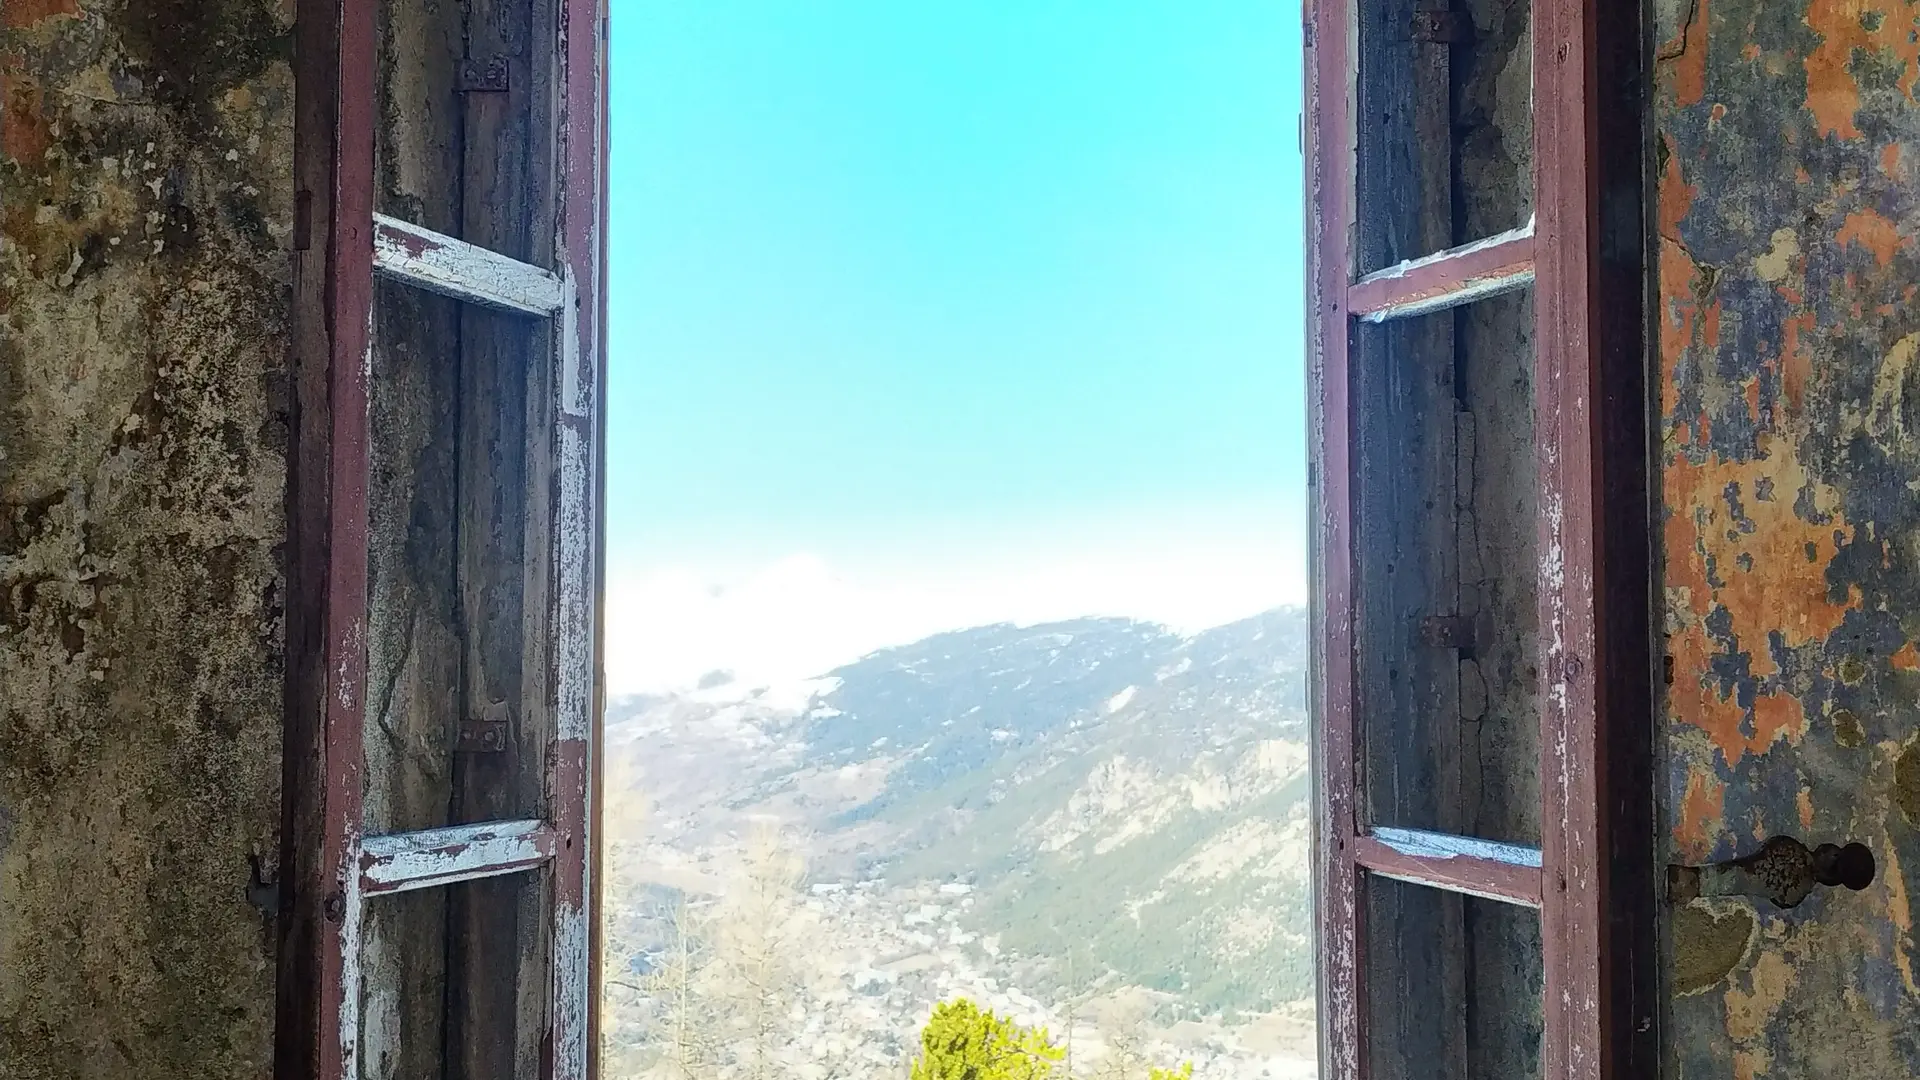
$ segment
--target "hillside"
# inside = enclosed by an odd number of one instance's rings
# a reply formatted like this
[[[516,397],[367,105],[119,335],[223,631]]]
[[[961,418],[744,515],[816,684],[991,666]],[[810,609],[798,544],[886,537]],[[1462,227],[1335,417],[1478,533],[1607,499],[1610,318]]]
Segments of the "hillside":
[[[844,989],[871,1017],[824,1024],[876,1065],[894,1061],[930,1002],[963,989],[1067,1028],[1129,1000],[1138,1025],[1214,1066],[1195,1075],[1304,1075],[1268,1069],[1276,1055],[1299,1064],[1301,1045],[1269,1046],[1275,1023],[1297,1035],[1301,1000],[1311,997],[1305,698],[1307,635],[1304,613],[1285,609],[1185,638],[1156,625],[1113,619],[970,629],[875,653],[797,688],[744,688],[717,674],[688,694],[620,702],[609,712],[609,822],[616,957],[635,981],[634,1025],[652,1014],[644,977],[659,970],[690,904],[726,905],[753,835],[773,826],[805,869],[794,879],[796,920],[793,995],[830,1008]]]

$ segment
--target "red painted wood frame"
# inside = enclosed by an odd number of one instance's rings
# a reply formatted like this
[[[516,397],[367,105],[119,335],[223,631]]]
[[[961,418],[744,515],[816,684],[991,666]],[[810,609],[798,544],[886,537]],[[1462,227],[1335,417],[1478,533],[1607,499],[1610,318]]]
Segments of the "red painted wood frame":
[[[1355,275],[1357,8],[1368,0],[1307,0],[1306,47],[1309,236],[1315,270],[1310,279],[1309,382],[1314,493],[1316,870],[1322,1075],[1330,1080],[1367,1077],[1365,876],[1378,875],[1539,908],[1545,967],[1543,1075],[1554,1080],[1641,1080],[1658,1072],[1653,834],[1650,527],[1645,367],[1646,257],[1645,47],[1637,5],[1602,5],[1596,0],[1534,0],[1534,225],[1361,278]],[[1534,854],[1462,838],[1370,827],[1358,797],[1353,461],[1349,350],[1355,319],[1376,321],[1453,307],[1531,282],[1536,301],[1535,415],[1539,485],[1542,847]]]
[[[552,993],[542,1072],[555,1080],[584,1080],[592,1069],[591,1037],[598,1000],[593,882],[595,761],[600,710],[599,598],[601,569],[605,298],[606,15],[603,0],[561,0],[555,51],[559,184],[553,269],[531,266],[374,213],[375,0],[298,0],[295,37],[296,125],[292,355],[294,379],[287,571],[287,662],[275,1072],[284,1080],[344,1080],[357,1075],[359,930],[362,906],[381,894],[550,867]],[[400,282],[532,318],[552,320],[556,374],[554,460],[552,697],[557,735],[548,748],[545,816],[537,820],[480,823],[392,836],[362,835],[362,745],[367,657],[370,325],[375,271]]]

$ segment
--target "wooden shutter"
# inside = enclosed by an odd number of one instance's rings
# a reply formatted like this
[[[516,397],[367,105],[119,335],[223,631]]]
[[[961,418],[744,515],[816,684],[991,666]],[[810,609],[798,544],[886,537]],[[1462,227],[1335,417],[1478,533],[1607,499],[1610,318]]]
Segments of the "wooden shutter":
[[[1316,889],[1323,1075],[1330,1080],[1514,1076],[1636,1078],[1656,1076],[1649,535],[1646,481],[1644,52],[1637,9],[1583,0],[1507,5],[1391,0],[1308,0],[1306,21],[1310,240],[1310,405],[1315,525]]]
[[[592,793],[597,735],[604,320],[604,10],[599,0],[479,0],[424,8],[455,21],[467,55],[402,57],[409,78],[377,84],[379,35],[395,33],[390,5],[371,0],[300,0],[297,15],[292,429],[286,612],[287,686],[276,1076],[336,1080],[394,1069],[365,1066],[361,1010],[372,992],[429,997],[440,1027],[417,1051],[449,1076],[585,1078],[591,1071],[594,950]],[[370,490],[406,462],[387,460],[373,436],[381,295],[445,297],[431,342],[457,370],[444,383],[460,400],[441,406],[428,394],[401,407],[442,410],[450,425],[431,449],[459,459],[431,494],[455,511],[410,557],[450,581],[451,669],[432,706],[457,720],[437,743],[404,748],[441,774],[446,795],[433,827],[387,832],[368,828],[370,711],[392,688],[369,688],[369,614],[392,584],[369,570]],[[377,211],[376,135],[383,123],[428,123],[455,100],[460,200],[424,208],[460,237]],[[363,964],[363,931],[381,906],[432,895],[441,939],[412,943],[436,959],[436,996],[405,987],[375,987]],[[407,100],[409,89],[451,87],[443,101]]]

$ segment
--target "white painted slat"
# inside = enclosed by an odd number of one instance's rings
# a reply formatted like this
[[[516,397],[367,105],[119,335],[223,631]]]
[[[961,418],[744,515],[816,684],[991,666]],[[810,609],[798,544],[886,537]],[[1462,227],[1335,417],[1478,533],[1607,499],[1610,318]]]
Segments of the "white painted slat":
[[[1409,829],[1375,827],[1367,834],[1403,855],[1427,859],[1466,857],[1537,869],[1544,865],[1540,849],[1443,833]]]
[[[592,982],[592,940],[588,909],[562,903],[556,906],[554,915],[552,964],[555,972],[552,1007],[554,1015],[553,1076],[559,1080],[588,1077],[588,1037]]]
[[[548,271],[449,236],[389,216],[376,214],[373,237],[376,273],[451,298],[543,318],[561,311],[567,294],[560,277]]]
[[[371,837],[362,840],[361,885],[365,895],[398,892],[523,871],[538,867],[552,857],[556,845],[553,830],[539,819],[481,823]]]
[[[1400,263],[1367,275],[1355,282],[1349,296],[1353,309],[1363,322],[1377,323],[1454,308],[1531,285],[1535,277],[1533,258],[1534,223],[1531,219],[1523,226],[1465,245]]]
[[[593,413],[595,381],[590,356],[583,365],[578,317],[579,301],[576,284],[570,269],[565,270],[562,285],[561,325],[558,339],[557,360],[559,367],[559,409],[564,416],[587,417]]]

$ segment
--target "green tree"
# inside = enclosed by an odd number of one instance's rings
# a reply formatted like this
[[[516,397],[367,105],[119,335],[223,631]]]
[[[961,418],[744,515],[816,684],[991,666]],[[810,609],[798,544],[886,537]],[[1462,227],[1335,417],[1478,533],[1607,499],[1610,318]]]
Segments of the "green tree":
[[[1048,1080],[1065,1052],[1053,1044],[1045,1028],[1028,1028],[980,1007],[963,998],[937,1005],[921,1035],[921,1056],[912,1063],[911,1080]]]

